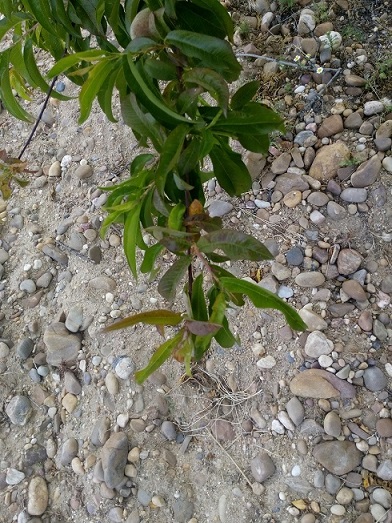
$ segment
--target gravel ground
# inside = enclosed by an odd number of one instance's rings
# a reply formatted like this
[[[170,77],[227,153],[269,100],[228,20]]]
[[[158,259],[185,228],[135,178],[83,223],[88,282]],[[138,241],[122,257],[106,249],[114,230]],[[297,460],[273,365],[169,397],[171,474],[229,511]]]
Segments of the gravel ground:
[[[108,123],[96,106],[84,126],[77,126],[77,101],[61,105],[51,102],[24,157],[34,172],[27,188],[15,188],[11,199],[0,203],[0,522],[60,523],[64,522],[189,523],[316,523],[392,523],[392,265],[392,186],[391,15],[387,2],[343,0],[321,2],[256,0],[251,3],[232,2],[228,7],[237,25],[235,52],[257,56],[241,57],[245,78],[261,78],[260,97],[287,117],[287,135],[273,137],[268,157],[244,155],[254,181],[251,192],[231,200],[213,179],[205,188],[211,215],[222,216],[226,224],[251,234],[267,244],[276,260],[259,265],[233,263],[229,270],[279,294],[297,309],[309,327],[306,333],[293,333],[277,312],[255,310],[250,306],[230,310],[232,325],[242,342],[229,351],[215,346],[206,360],[194,368],[193,378],[185,378],[177,362],[169,362],[143,386],[135,385],[133,371],[143,366],[159,341],[159,334],[144,327],[105,335],[101,328],[135,311],[169,305],[158,295],[156,280],[131,278],[122,249],[122,229],[113,227],[103,241],[99,235],[106,195],[99,187],[125,178],[129,162],[139,151],[128,127]],[[4,110],[0,115],[1,148],[17,157],[30,132],[29,125],[15,121]],[[38,96],[28,108],[37,115],[45,96]],[[60,79],[56,88],[74,93],[67,79]],[[268,60],[264,56],[291,63],[296,67]],[[163,257],[161,270],[168,266],[170,257]],[[180,298],[172,307],[181,310]]]

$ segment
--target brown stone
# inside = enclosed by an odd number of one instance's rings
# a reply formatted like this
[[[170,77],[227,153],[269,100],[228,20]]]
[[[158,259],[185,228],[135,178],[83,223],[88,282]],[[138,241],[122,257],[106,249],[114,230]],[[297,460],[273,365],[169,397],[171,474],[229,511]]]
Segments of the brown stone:
[[[314,35],[318,37],[319,37],[333,30],[333,26],[332,22],[323,22],[325,23],[318,24],[315,29],[314,31]]]
[[[293,208],[300,204],[302,199],[302,193],[299,191],[291,191],[285,195],[283,199],[283,203],[289,208]]]
[[[376,154],[370,159],[362,163],[354,173],[352,174],[351,179],[352,186],[361,188],[369,186],[375,182],[381,169],[382,164],[380,160]]]
[[[392,419],[388,418],[382,418],[384,419],[379,419],[376,424],[376,429],[378,433],[379,436],[384,438],[388,438],[392,437]]]
[[[364,310],[359,317],[357,322],[360,328],[366,332],[370,332],[372,330],[373,324],[373,320],[371,312],[368,310]]]
[[[362,261],[361,255],[356,251],[352,249],[342,249],[338,255],[337,264],[339,273],[345,275],[351,274],[355,272],[359,267]]]
[[[334,135],[343,131],[343,120],[340,114],[334,114],[325,119],[320,126],[317,132],[319,138],[329,137]]]
[[[362,458],[362,454],[356,447],[354,443],[346,440],[342,441],[329,441],[320,443],[314,447],[313,455],[316,460],[330,472],[339,476],[350,472],[360,464]]]
[[[347,280],[343,282],[342,287],[343,291],[351,298],[357,301],[366,301],[367,298],[366,293],[361,285],[358,281],[354,280]]]
[[[362,115],[358,112],[353,112],[353,113],[347,116],[344,123],[344,127],[348,129],[359,129],[363,122]]]
[[[366,84],[366,80],[364,78],[357,75],[352,75],[350,74],[345,76],[345,80],[346,84],[347,85],[351,87],[361,87],[365,85]]]
[[[327,180],[327,181],[335,177],[339,168],[340,168],[342,163],[348,160],[350,156],[350,152],[347,146],[342,142],[338,141],[336,143],[322,147],[317,154],[312,164],[309,172],[310,176],[320,181]]]
[[[277,174],[275,175],[286,173],[291,161],[291,154],[287,152],[284,152],[272,162],[271,167],[271,169],[272,173]]]

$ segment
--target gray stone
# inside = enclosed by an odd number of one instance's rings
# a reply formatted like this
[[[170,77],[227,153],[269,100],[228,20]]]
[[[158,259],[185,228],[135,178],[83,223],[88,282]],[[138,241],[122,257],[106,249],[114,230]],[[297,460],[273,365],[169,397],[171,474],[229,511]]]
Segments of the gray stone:
[[[358,75],[349,74],[344,77],[345,82],[347,86],[354,87],[363,87],[366,83],[366,79]]]
[[[385,375],[380,368],[375,366],[365,369],[363,377],[365,386],[368,390],[373,391],[379,391],[384,389],[387,385],[387,379]]]
[[[116,288],[116,283],[114,279],[109,277],[110,276],[102,275],[94,278],[89,281],[88,284],[92,289],[105,292],[111,292],[115,290]]]
[[[291,269],[286,266],[278,262],[274,261],[273,260],[271,267],[271,271],[273,275],[278,281],[282,281],[291,277]]]
[[[65,323],[65,326],[70,332],[75,333],[79,330],[83,323],[83,309],[81,306],[77,305],[70,309],[67,315]]]
[[[375,182],[381,169],[382,164],[380,160],[376,154],[369,160],[363,162],[351,176],[351,182],[354,188],[363,188],[368,186]]]
[[[49,365],[58,366],[62,363],[70,362],[76,359],[81,346],[81,342],[79,337],[73,334],[70,334],[63,323],[59,322],[54,322],[48,326],[44,333],[43,341],[47,349],[47,362]]]
[[[26,396],[22,395],[15,395],[10,401],[6,407],[5,411],[11,422],[15,425],[22,426],[26,425],[32,413],[32,406],[30,400]]]
[[[324,192],[316,191],[310,194],[307,199],[307,202],[314,206],[321,207],[325,205],[329,202],[329,198],[328,197]]]
[[[22,482],[25,477],[25,473],[16,469],[12,468],[8,468],[6,474],[6,481],[7,485],[16,485]]]
[[[327,474],[325,478],[325,485],[326,489],[329,494],[334,495],[338,492],[340,488],[342,483],[341,480],[332,474]]]
[[[390,508],[392,504],[392,496],[390,492],[383,488],[376,488],[372,493],[372,499],[377,503],[381,505],[386,509]]]
[[[135,368],[135,366],[132,360],[128,357],[121,357],[117,363],[116,364],[114,369],[116,374],[119,378],[124,380],[129,378],[133,372]]]
[[[342,289],[346,295],[353,299],[360,302],[364,302],[368,299],[366,293],[361,285],[358,281],[354,280],[345,280],[342,285]]]
[[[345,440],[343,441],[329,441],[317,444],[314,448],[313,453],[314,458],[331,473],[339,476],[350,472],[358,466],[361,462],[362,454],[356,447],[355,443]]]
[[[330,354],[333,350],[334,346],[333,342],[326,337],[322,332],[318,331],[312,331],[309,335],[306,341],[304,350],[307,355],[313,358],[317,359],[322,355],[326,355]]]
[[[293,266],[298,266],[302,264],[304,257],[303,250],[299,247],[294,247],[285,253],[285,255],[288,265]]]
[[[166,420],[162,422],[161,428],[161,432],[166,439],[170,441],[174,441],[177,437],[177,433],[176,428],[173,422]]]
[[[304,272],[299,274],[295,279],[295,283],[301,287],[310,288],[317,287],[321,285],[325,282],[325,278],[323,274],[319,272],[313,271],[315,272]]]
[[[261,287],[270,291],[274,293],[277,293],[278,289],[278,283],[274,276],[270,274],[260,280],[261,281],[257,284]]]
[[[382,479],[387,481],[391,481],[392,479],[392,459],[387,459],[389,460],[383,460],[379,465],[376,472],[377,476]]]
[[[340,197],[343,201],[351,203],[361,203],[366,201],[367,197],[367,189],[363,188],[346,188],[341,192]]]
[[[287,152],[284,152],[273,161],[271,165],[271,169],[272,173],[276,175],[286,173],[291,161],[291,154]]]
[[[288,174],[284,174],[276,177],[276,185],[274,189],[276,191],[280,191],[284,195],[285,195],[292,191],[300,191],[302,192],[309,189],[309,184],[301,177],[303,176]]]
[[[228,420],[220,419],[215,421],[212,425],[212,431],[214,436],[217,440],[226,441],[233,441],[235,438],[235,432],[232,425]]]
[[[354,112],[349,115],[346,118],[344,123],[344,127],[350,129],[359,129],[363,122],[362,115],[358,112]]]
[[[25,279],[20,283],[19,288],[22,291],[24,291],[30,294],[34,293],[36,290],[36,286],[35,282],[31,279]]]
[[[382,162],[382,165],[385,170],[390,173],[392,173],[392,156],[387,156],[389,157],[384,158]]]
[[[139,502],[142,506],[147,507],[151,501],[152,497],[152,494],[149,492],[143,489],[138,489],[137,496],[137,498]]]
[[[266,160],[265,156],[261,154],[248,151],[245,155],[244,160],[252,179],[255,180],[260,177],[263,170],[266,164]]]
[[[305,411],[303,406],[301,402],[298,398],[294,396],[286,403],[286,409],[288,414],[290,418],[296,426],[298,426],[303,422],[305,414]]]
[[[43,274],[36,280],[36,284],[38,288],[48,288],[53,278],[53,275],[48,271]]]
[[[104,445],[109,438],[110,434],[110,427],[111,423],[108,417],[105,416],[100,418],[95,422],[90,439],[92,444],[96,446],[96,447],[100,447]]]
[[[111,435],[109,439],[105,443],[102,449],[101,455],[103,472],[104,472],[104,480],[108,488],[115,488],[120,486],[123,482],[125,477],[124,473],[127,462],[128,448],[128,440],[126,434],[119,432]]]
[[[382,292],[387,293],[387,294],[392,293],[392,274],[387,274],[383,279],[380,286]]]
[[[82,388],[80,384],[73,373],[73,372],[69,371],[64,372],[64,387],[66,391],[72,394],[77,395],[81,394],[82,390]]]
[[[337,267],[340,274],[347,275],[351,274],[358,270],[362,262],[362,258],[360,254],[355,250],[346,248],[347,249],[342,249],[339,253],[337,261]]]
[[[346,209],[337,203],[333,201],[329,201],[327,205],[327,213],[330,218],[334,220],[341,220],[346,217],[347,212]]]
[[[20,340],[16,346],[15,351],[17,355],[20,359],[25,360],[30,356],[32,352],[34,347],[34,343],[32,339],[28,338],[23,338],[25,339]]]
[[[329,411],[326,415],[324,419],[324,429],[326,433],[327,434],[336,438],[340,436],[341,432],[342,424],[341,426],[341,421],[338,414],[334,411]]]
[[[300,17],[298,23],[297,29],[298,35],[306,35],[310,33],[315,29],[316,25],[316,20],[314,12],[310,9],[303,9],[300,14]]]
[[[63,466],[66,466],[70,464],[73,458],[77,456],[79,448],[78,443],[76,439],[72,437],[70,437],[64,441],[61,451],[60,462]]]
[[[9,255],[7,251],[6,252],[4,248],[0,248],[0,264],[4,264],[9,259]]]
[[[271,458],[267,452],[261,451],[256,457],[252,459],[250,464],[251,470],[252,475],[257,482],[261,483],[270,477],[275,472],[276,468]]]
[[[365,102],[364,107],[364,112],[365,116],[371,116],[380,113],[384,111],[384,105],[381,101],[377,100],[375,100],[371,101]]]
[[[319,315],[313,311],[305,307],[299,310],[299,314],[306,325],[306,330],[311,332],[316,330],[321,331],[326,329],[328,325],[324,319]]]
[[[305,141],[310,138],[316,138],[313,132],[309,130],[303,130],[305,131],[300,131],[296,136],[294,140],[294,143],[299,145],[300,146],[304,146]],[[313,151],[314,154],[314,150],[310,148],[306,150]],[[310,151],[308,154],[312,154]],[[309,167],[310,165],[313,162],[310,162]],[[306,161],[305,164],[306,166]]]
[[[62,266],[68,266],[68,257],[66,254],[56,247],[52,245],[48,244],[47,244],[43,246],[42,251],[43,253],[58,263]]]
[[[175,500],[172,507],[174,515],[174,521],[177,523],[188,523],[192,517],[194,512],[194,503],[186,499],[178,498],[180,499]]]
[[[221,217],[229,213],[233,210],[233,205],[229,202],[221,200],[214,200],[208,207],[208,211],[210,216],[213,217]]]
[[[93,170],[91,166],[87,164],[85,165],[81,165],[76,169],[75,173],[76,177],[80,179],[80,180],[84,180],[91,177],[93,174]]]
[[[89,258],[96,264],[98,264],[101,262],[102,258],[102,253],[101,249],[98,245],[94,245],[89,248],[88,253]]]
[[[377,138],[374,140],[374,144],[378,151],[385,152],[392,148],[392,142],[391,138]],[[391,157],[387,157],[382,162],[383,166],[388,172],[392,172]]]
[[[35,516],[41,516],[45,512],[48,505],[49,500],[49,496],[47,484],[44,478],[40,476],[36,476],[31,479],[29,484],[27,498],[28,496],[27,510],[30,515]]]

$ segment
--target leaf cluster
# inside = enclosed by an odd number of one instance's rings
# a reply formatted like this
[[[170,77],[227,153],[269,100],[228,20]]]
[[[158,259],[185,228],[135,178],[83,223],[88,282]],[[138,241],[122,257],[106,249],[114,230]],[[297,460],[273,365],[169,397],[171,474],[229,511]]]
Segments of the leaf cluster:
[[[9,45],[0,54],[0,96],[7,110],[17,118],[30,120],[25,106],[34,88],[48,92],[48,79],[64,74],[79,86],[80,124],[87,120],[95,99],[110,121],[116,121],[113,111],[113,95],[119,93],[122,121],[130,127],[139,143],[147,150],[132,160],[128,178],[114,186],[101,188],[109,193],[106,205],[107,215],[101,231],[103,236],[114,222],[124,226],[124,251],[132,274],[136,279],[138,272],[156,274],[159,256],[165,252],[171,252],[173,261],[160,280],[157,288],[165,300],[174,303],[178,289],[182,289],[185,305],[183,313],[176,313],[166,309],[142,313],[122,320],[107,329],[123,328],[140,322],[157,326],[163,336],[165,325],[176,331],[155,352],[145,369],[136,373],[136,379],[141,383],[170,356],[184,362],[189,373],[191,361],[201,359],[214,340],[223,347],[231,347],[236,341],[227,321],[227,309],[233,305],[242,306],[246,295],[258,308],[273,308],[281,311],[292,328],[303,329],[305,325],[295,311],[275,295],[251,283],[238,279],[222,267],[223,262],[238,260],[258,261],[271,259],[271,254],[257,239],[241,232],[224,228],[221,219],[210,217],[205,207],[203,183],[214,176],[230,196],[240,195],[251,187],[251,177],[241,155],[231,147],[234,139],[248,151],[265,154],[268,150],[270,132],[284,131],[283,120],[274,111],[256,100],[259,84],[256,80],[245,83],[232,94],[232,83],[239,79],[241,67],[231,48],[234,28],[230,15],[218,0],[48,0],[3,0],[0,11],[4,16],[0,21],[0,39],[8,34]],[[45,76],[36,64],[38,51],[48,52],[56,63]],[[137,250],[144,252],[141,266],[137,265]],[[146,232],[154,238],[149,244],[144,243]],[[205,171],[206,159],[212,166],[212,171]],[[202,270],[196,271],[195,261]]]

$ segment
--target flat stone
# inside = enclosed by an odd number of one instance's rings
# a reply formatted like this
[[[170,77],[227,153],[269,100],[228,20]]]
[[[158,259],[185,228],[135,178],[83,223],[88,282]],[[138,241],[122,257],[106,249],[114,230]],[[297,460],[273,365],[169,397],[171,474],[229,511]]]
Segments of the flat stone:
[[[78,450],[79,448],[78,443],[76,439],[72,437],[70,437],[65,440],[62,446],[60,458],[60,461],[61,465],[66,466],[70,464],[73,458],[77,456]]]
[[[294,208],[301,203],[302,199],[302,193],[299,191],[294,190],[289,192],[285,195],[283,199],[283,203],[289,208]]]
[[[110,436],[110,427],[111,423],[109,418],[106,416],[100,418],[95,422],[90,439],[92,444],[96,446],[96,447],[100,447],[104,445]]]
[[[366,332],[368,332],[372,330],[373,322],[373,320],[371,312],[367,310],[364,310],[359,317],[357,322],[360,328]]]
[[[386,121],[382,123],[379,127],[376,132],[376,137],[377,139],[386,138],[391,138],[392,136],[392,120],[386,120]]]
[[[332,304],[328,306],[328,309],[332,316],[336,318],[341,318],[350,313],[355,309],[355,305],[354,305],[350,303],[335,303],[337,304]]]
[[[21,426],[25,426],[29,419],[32,413],[32,405],[28,397],[23,395],[15,395],[10,401],[6,407],[5,411],[11,422],[15,425]]]
[[[17,355],[20,359],[25,360],[30,356],[33,350],[34,346],[34,341],[30,338],[24,338],[18,342],[16,346],[15,351]]]
[[[379,437],[388,438],[392,437],[392,419],[388,418],[382,418],[384,419],[379,419],[376,423],[376,429],[379,436]]]
[[[48,244],[47,244],[43,246],[42,251],[43,253],[55,261],[60,265],[65,267],[68,266],[68,258],[67,254],[66,254],[56,247],[52,245]]]
[[[116,364],[114,369],[116,374],[119,378],[124,380],[129,378],[134,371],[135,367],[135,366],[131,358],[127,357],[121,357],[117,363]]]
[[[353,273],[358,270],[362,262],[362,258],[360,254],[356,251],[352,249],[346,248],[347,249],[342,249],[339,253],[337,261],[337,267],[340,274],[344,275],[348,275]]]
[[[298,266],[302,264],[304,257],[303,250],[299,247],[294,247],[285,253],[285,255],[288,265],[293,266]]]
[[[322,355],[326,355],[330,354],[333,350],[334,346],[333,342],[326,337],[325,334],[319,331],[314,331],[309,334],[305,344],[305,353],[309,356],[316,359]]]
[[[166,420],[162,422],[161,428],[161,432],[166,439],[170,441],[174,441],[177,437],[177,433],[176,428],[173,422]]]
[[[357,301],[362,302],[366,301],[367,297],[366,293],[361,285],[358,281],[352,280],[347,280],[343,282],[342,287],[343,291],[351,298]]]
[[[74,395],[80,395],[82,391],[82,388],[79,382],[75,376],[72,371],[66,371],[64,374],[64,387],[66,391]]]
[[[384,105],[381,101],[377,100],[375,100],[371,101],[365,102],[364,107],[364,115],[367,116],[371,116],[380,113],[384,111]]]
[[[47,271],[39,277],[36,281],[36,286],[39,288],[48,288],[53,278],[53,275],[48,271]]]
[[[306,35],[314,30],[316,26],[316,20],[314,12],[310,9],[303,9],[300,14],[300,17],[298,23],[297,29],[298,35],[303,36],[301,35]]]
[[[336,438],[340,436],[342,427],[341,421],[339,416],[335,411],[331,411],[326,414],[326,415],[324,419],[324,429],[326,433],[327,434]]]
[[[273,275],[278,281],[282,281],[290,277],[291,277],[291,272],[290,268],[278,262],[274,261],[273,260],[271,267],[271,271]]]
[[[29,484],[27,497],[28,497],[27,511],[30,515],[35,516],[41,516],[46,510],[48,505],[49,497],[48,488],[45,479],[40,476],[37,476],[32,478]]]
[[[327,185],[326,190],[335,196],[339,196],[340,195],[342,191],[341,187],[339,183],[333,179],[332,179],[330,180],[329,180]]]
[[[271,168],[272,173],[276,175],[285,173],[287,170],[290,164],[291,160],[291,154],[287,152],[285,152],[273,160],[270,168]]]
[[[384,389],[387,385],[387,379],[385,375],[379,367],[373,366],[374,367],[369,367],[364,370],[364,375],[363,375],[365,387],[371,391],[379,391]]]
[[[326,118],[322,123],[319,128],[317,132],[318,137],[321,139],[325,137],[329,137],[334,135],[343,131],[343,120],[340,114],[335,114]]]
[[[95,277],[88,282],[89,287],[90,287],[95,290],[107,292],[111,292],[115,290],[116,288],[116,283],[114,279],[110,277],[105,275]]]
[[[283,174],[276,178],[276,185],[273,191],[280,191],[284,195],[292,191],[297,191],[302,192],[309,189],[309,184],[304,180],[302,176],[298,175],[287,174]]]
[[[333,474],[340,476],[349,472],[356,468],[360,463],[363,455],[356,447],[355,443],[345,440],[343,441],[329,441],[317,444],[314,448],[313,455],[316,460],[320,464]]]
[[[383,460],[378,467],[376,473],[378,477],[382,479],[387,481],[391,481],[392,479],[392,459],[387,459],[389,460]]]
[[[337,175],[337,171],[343,162],[348,160],[350,156],[350,151],[346,145],[342,142],[338,141],[336,143],[322,147],[317,154],[311,166],[309,173],[310,176],[320,181],[327,181],[333,178]]]
[[[325,205],[329,202],[329,200],[328,196],[324,193],[319,191],[315,191],[310,194],[307,199],[307,202],[318,207],[321,207]]]
[[[266,158],[263,154],[247,151],[244,158],[245,163],[251,176],[252,180],[255,180],[260,177],[263,170],[266,164]]]
[[[392,505],[392,497],[391,493],[387,490],[383,488],[376,488],[372,493],[372,497],[373,501],[381,505],[386,509],[389,509]]]
[[[286,404],[286,409],[288,414],[290,418],[297,427],[303,422],[305,414],[305,410],[300,400],[294,395]]]
[[[61,175],[61,165],[59,161],[54,161],[50,166],[48,172],[48,176],[52,178],[55,177],[60,177]]]
[[[319,48],[319,44],[317,40],[314,38],[303,38],[301,41],[301,47],[304,53],[311,56],[312,57],[316,56],[317,52]]]
[[[8,468],[6,474],[6,481],[7,485],[12,485],[10,486],[16,485],[22,482],[26,476],[24,472],[18,470],[13,468]]]
[[[250,463],[251,471],[252,475],[257,482],[261,483],[263,482],[275,473],[276,468],[271,458],[267,452],[261,451],[256,457],[252,459]]]
[[[226,441],[233,441],[235,438],[235,432],[231,423],[227,420],[219,419],[214,422],[212,426],[212,431],[214,436],[217,440]]]
[[[120,486],[123,482],[125,477],[124,473],[127,462],[128,448],[128,440],[126,435],[122,431],[111,435],[104,445],[101,453],[102,465],[106,486],[110,488],[115,488]]]
[[[366,82],[366,79],[358,75],[349,74],[344,77],[345,82],[347,86],[354,87],[361,87],[365,86]]]
[[[76,396],[70,393],[67,393],[62,400],[62,405],[66,411],[70,414],[72,414],[75,410],[78,402]]]
[[[91,166],[87,164],[85,165],[81,165],[77,168],[75,172],[75,176],[81,180],[84,180],[91,177],[93,174],[93,170]]]
[[[346,209],[334,201],[329,201],[327,205],[327,213],[330,218],[337,221],[341,220],[346,217],[347,213]]]
[[[306,330],[311,332],[314,331],[320,331],[324,330],[329,326],[326,322],[321,316],[309,309],[305,307],[299,310],[299,314],[307,326]]]
[[[382,164],[380,160],[376,154],[370,159],[362,163],[357,169],[351,176],[351,182],[354,187],[361,188],[366,187],[370,185],[375,182],[381,169]]]
[[[358,112],[353,112],[345,118],[344,125],[345,128],[350,129],[359,129],[363,122],[362,115]]]
[[[67,315],[65,323],[65,327],[71,332],[75,333],[79,330],[83,323],[83,309],[81,306],[77,305],[70,309]]]
[[[221,217],[228,214],[229,213],[233,210],[233,205],[229,202],[221,200],[215,200],[209,205],[208,210],[210,217]]]
[[[186,499],[180,499],[175,500],[172,506],[174,517],[174,521],[177,523],[188,523],[191,519],[195,510],[194,503]]]
[[[323,274],[319,272],[313,271],[315,272],[303,272],[298,275],[295,279],[295,283],[301,287],[310,288],[317,287],[321,285],[325,282],[325,278]]]
[[[47,349],[47,364],[55,366],[59,366],[60,364],[70,362],[75,360],[81,347],[81,342],[79,337],[73,334],[70,334],[63,323],[59,322],[54,322],[48,326],[44,333],[43,341]]]
[[[392,173],[392,156],[388,156],[384,158],[382,162],[382,166],[387,172]]]
[[[363,188],[354,188],[350,187],[345,189],[340,193],[340,197],[343,201],[351,203],[361,203],[366,201],[368,196],[367,189]]]
[[[277,293],[278,289],[278,283],[275,277],[271,274],[269,274],[261,280],[258,284],[261,287],[270,291],[274,293]]]
[[[392,147],[392,142],[391,138],[377,138],[374,140],[374,144],[377,150],[383,152],[389,151]],[[391,166],[390,161],[386,159],[392,157],[386,157],[388,158],[384,159],[382,163],[384,168],[389,172],[391,172]]]
[[[294,376],[290,384],[290,389],[293,394],[303,397],[323,398],[327,399],[331,397],[338,397],[340,393],[342,398],[351,398],[355,397],[355,387],[344,380],[341,380],[331,373],[327,371],[319,369],[308,369]]]

